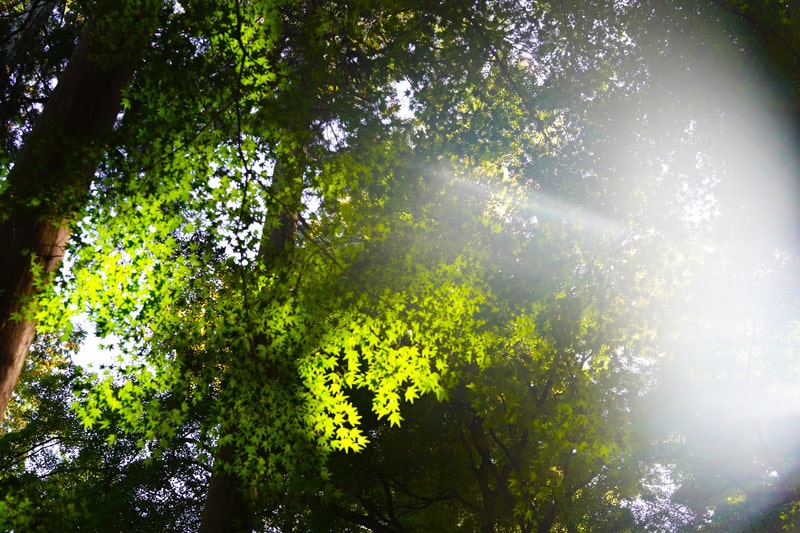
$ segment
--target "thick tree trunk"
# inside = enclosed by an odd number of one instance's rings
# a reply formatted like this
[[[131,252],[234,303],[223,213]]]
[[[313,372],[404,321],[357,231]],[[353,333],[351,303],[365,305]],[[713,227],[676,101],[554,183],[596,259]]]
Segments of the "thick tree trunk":
[[[232,460],[235,450],[233,445],[228,444],[219,448],[215,460],[216,466],[210,483],[201,521],[199,533],[248,533],[252,531],[254,524],[252,507],[242,490],[240,481],[237,475],[233,472],[221,469],[220,465]]]
[[[0,421],[3,417],[21,371],[36,328],[36,320],[26,312],[26,304],[47,281],[48,275],[59,267],[70,235],[69,226],[81,208],[103,149],[102,141],[111,131],[121,104],[121,91],[133,72],[130,54],[111,65],[96,63],[93,58],[94,25],[90,23],[85,29],[70,60],[35,127],[28,137],[8,176],[6,188],[0,198],[0,351]]]

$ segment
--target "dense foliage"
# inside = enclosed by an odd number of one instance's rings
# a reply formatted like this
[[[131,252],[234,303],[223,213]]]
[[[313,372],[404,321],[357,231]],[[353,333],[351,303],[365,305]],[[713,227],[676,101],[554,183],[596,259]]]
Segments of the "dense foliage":
[[[0,52],[6,57],[0,112],[7,121],[0,158],[0,223],[32,204],[72,232],[67,260],[53,283],[33,265],[35,290],[25,310],[40,326],[0,434],[0,523],[5,530],[278,531],[521,531],[774,530],[793,527],[800,500],[798,489],[798,296],[796,116],[800,105],[800,9],[789,2],[537,2],[505,0],[479,2],[222,0],[120,2],[34,0],[9,4],[0,18]],[[100,140],[103,156],[84,192],[65,208],[48,180],[25,187],[25,206],[9,173],[79,39],[89,38],[96,65],[131,65],[114,128]],[[79,321],[110,345],[102,368],[90,370],[70,361],[84,337]]]

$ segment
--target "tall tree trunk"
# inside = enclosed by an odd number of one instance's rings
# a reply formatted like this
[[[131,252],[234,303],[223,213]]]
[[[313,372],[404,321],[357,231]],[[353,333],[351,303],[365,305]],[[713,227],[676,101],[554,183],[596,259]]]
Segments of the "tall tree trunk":
[[[26,312],[26,305],[47,282],[49,275],[60,266],[70,234],[70,226],[83,206],[91,181],[104,148],[102,142],[112,130],[115,119],[120,110],[122,89],[131,77],[136,51],[126,50],[109,61],[110,39],[116,39],[120,49],[136,44],[143,49],[146,39],[131,39],[131,32],[110,24],[125,2],[110,0],[100,4],[111,9],[104,15],[103,26],[90,22],[84,30],[69,61],[33,130],[29,135],[8,176],[6,187],[0,199],[0,241],[2,248],[0,259],[0,421],[3,417],[22,368],[36,329],[36,319]],[[106,59],[101,63],[95,60],[94,47],[104,53]],[[123,25],[131,13],[116,22]],[[147,26],[140,21],[138,28]],[[99,39],[103,44],[93,46]]]
[[[234,444],[226,444],[218,448],[215,457],[215,463],[201,520],[200,533],[249,533],[253,529],[255,522],[255,510],[240,478],[237,473],[223,467],[233,460],[236,452]],[[302,186],[293,190],[286,166],[279,158],[273,172],[272,192],[268,218],[274,218],[275,224],[265,224],[258,255],[263,265],[268,268],[280,269],[285,263],[296,235],[299,211],[297,206],[301,203]],[[266,342],[265,335],[261,334],[254,339],[254,345]],[[292,201],[286,203],[274,200],[276,197],[293,197]]]

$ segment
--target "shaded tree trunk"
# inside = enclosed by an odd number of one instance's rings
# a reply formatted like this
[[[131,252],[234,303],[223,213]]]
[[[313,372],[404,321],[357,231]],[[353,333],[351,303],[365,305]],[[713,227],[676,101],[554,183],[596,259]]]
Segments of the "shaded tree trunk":
[[[108,61],[109,38],[118,40],[120,50],[136,44],[143,48],[146,40],[131,39],[131,33],[116,31],[114,36],[96,34],[111,34],[113,29],[109,24],[119,13],[107,13],[103,32],[96,30],[97,25],[91,22],[86,26],[70,59],[43,111],[8,175],[5,189],[0,197],[0,241],[2,248],[0,259],[0,421],[4,417],[7,406],[24,364],[27,353],[35,334],[36,322],[26,305],[47,283],[51,273],[60,266],[70,234],[70,226],[84,204],[95,170],[104,150],[103,141],[111,131],[120,108],[122,90],[132,75],[135,55],[128,49],[114,60]],[[96,46],[107,58],[102,64],[94,59],[93,43],[99,39],[104,43]],[[121,1],[101,4],[113,11],[124,8]],[[148,26],[140,23],[139,28]]]
[[[242,490],[240,481],[236,473],[228,470],[223,470],[220,466],[232,460],[235,452],[234,444],[227,444],[220,447],[215,458],[215,467],[212,476],[201,520],[200,533],[228,533],[251,532],[254,526],[254,513],[251,505]]]
[[[236,451],[234,444],[226,444],[218,448],[215,457],[215,463],[201,520],[200,533],[249,533],[253,529],[255,522],[254,502],[250,499],[244,489],[242,481],[237,473],[223,467],[234,459]],[[302,187],[292,191],[285,164],[278,158],[273,173],[272,198],[282,196],[287,192],[295,198],[288,204],[272,200],[268,217],[275,217],[275,224],[265,224],[258,255],[263,264],[268,268],[280,269],[286,261],[298,229],[298,206],[301,201]],[[268,341],[263,334],[258,334],[254,340],[254,345]]]

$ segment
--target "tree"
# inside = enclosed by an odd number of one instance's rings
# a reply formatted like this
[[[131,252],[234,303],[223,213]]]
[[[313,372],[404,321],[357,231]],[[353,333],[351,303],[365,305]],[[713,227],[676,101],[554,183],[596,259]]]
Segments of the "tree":
[[[26,354],[35,334],[36,316],[29,302],[41,287],[47,285],[50,274],[60,266],[69,237],[69,229],[83,203],[102,152],[102,146],[110,133],[121,104],[122,90],[129,79],[138,54],[146,42],[157,2],[133,6],[108,2],[97,5],[92,19],[86,26],[54,91],[14,159],[14,164],[4,177],[0,215],[0,238],[6,245],[0,269],[0,420],[4,415],[7,405],[24,364]],[[47,3],[33,2],[26,18],[18,30],[20,40],[29,39],[46,16]],[[114,24],[125,24],[135,21],[143,31],[124,32],[114,31]],[[6,40],[9,44],[7,53],[12,61],[19,52],[11,34]],[[14,80],[16,86],[23,86],[25,78]]]
[[[83,394],[94,386],[97,378],[71,363],[70,356],[78,347],[80,335],[77,331],[66,345],[54,337],[39,337],[33,346],[13,401],[10,405],[0,440],[3,473],[0,482],[3,498],[0,502],[0,523],[4,530],[29,530],[52,531],[60,528],[98,530],[119,529],[135,531],[171,530],[176,531],[196,529],[199,522],[202,497],[208,475],[196,461],[197,436],[189,425],[181,430],[180,439],[171,449],[157,456],[143,449],[137,441],[144,435],[121,435],[110,420],[103,428],[87,429],[70,409],[76,392]]]
[[[221,119],[215,135],[231,135],[214,156],[219,176],[239,191],[238,213],[224,212],[222,222],[239,231],[232,245],[238,255],[209,270],[207,286],[218,294],[201,306],[224,320],[209,326],[203,348],[204,361],[183,361],[194,347],[166,345],[169,350],[179,349],[181,357],[174,365],[177,371],[197,373],[200,382],[220,381],[216,406],[207,423],[219,428],[220,468],[230,446],[236,451],[237,487],[224,491],[244,499],[247,480],[299,468],[292,462],[302,460],[311,444],[361,448],[364,440],[357,428],[336,430],[326,421],[352,411],[344,393],[326,390],[324,381],[307,393],[311,379],[338,380],[336,373],[318,375],[318,369],[308,368],[306,376],[296,376],[304,358],[321,357],[326,350],[333,359],[344,348],[346,357],[360,358],[351,342],[422,359],[404,369],[408,376],[401,380],[378,360],[365,377],[345,377],[377,391],[376,410],[398,423],[397,389],[407,382],[421,392],[441,389],[435,375],[427,375],[426,360],[437,352],[433,344],[423,352],[425,335],[408,346],[400,346],[402,333],[393,321],[375,314],[375,310],[403,320],[402,300],[410,294],[407,287],[377,298],[371,294],[334,297],[333,287],[351,251],[316,239],[363,239],[362,232],[374,232],[364,214],[340,204],[346,196],[353,206],[366,207],[373,196],[386,194],[375,177],[358,199],[362,170],[353,164],[353,154],[374,158],[394,146],[408,154],[409,145],[402,146],[403,136],[393,131],[391,108],[385,109],[395,70],[377,68],[392,61],[410,63],[405,42],[434,21],[427,13],[391,17],[393,13],[353,11],[351,34],[339,32],[334,15],[348,7],[307,4],[282,8],[269,15],[281,22],[278,33],[265,37],[274,40],[275,49],[264,48],[276,64],[253,62],[253,47],[272,45],[270,41],[242,42],[258,34],[252,16],[264,6],[235,5],[226,15],[230,33],[215,26],[216,35],[224,35],[223,54],[230,54],[238,74],[234,85],[222,88],[222,98],[231,98],[229,115]],[[295,231],[302,189],[311,187],[321,199],[319,222],[305,225],[302,236]],[[286,431],[289,436],[269,443],[253,424],[282,412],[287,416],[272,423],[272,432]],[[463,321],[422,318],[422,326],[433,322],[435,336],[451,334]],[[274,159],[272,176],[259,176],[252,169],[260,150]],[[262,239],[242,232],[244,216],[253,221],[266,217]],[[135,250],[137,260],[150,261],[154,255],[171,253],[168,246],[149,246]],[[396,35],[367,34],[361,42],[359,23],[383,24]],[[350,150],[343,140],[329,149],[324,129],[337,128],[354,146]],[[146,323],[156,336],[172,332],[161,315],[158,323]],[[158,239],[183,228],[159,223],[153,225]],[[315,41],[320,31],[328,31],[331,45],[322,47]],[[129,308],[135,300],[121,292],[112,296]],[[296,251],[286,249],[293,240],[308,239],[308,244]],[[250,188],[267,188],[268,197],[263,204]],[[361,56],[375,54],[377,64],[360,66]],[[363,339],[342,333],[360,325]],[[252,84],[266,91],[242,93],[240,88]],[[309,418],[318,443],[309,442]],[[176,165],[174,171],[190,176],[191,169]],[[429,291],[424,275],[413,282]],[[262,371],[262,383],[241,378],[256,375]],[[214,508],[214,481],[207,509]],[[459,303],[468,317],[475,307]],[[176,214],[192,213],[193,207],[185,205]],[[386,50],[367,49],[386,41]],[[168,362],[163,361],[158,368],[166,375]],[[253,245],[261,242],[262,252],[255,254]],[[391,167],[381,166],[369,172],[384,172]],[[247,500],[235,509],[253,507]],[[325,169],[324,181],[314,174]],[[208,207],[197,206],[202,218]],[[242,402],[243,395],[252,397],[253,402]],[[317,405],[309,410],[302,405],[313,402]],[[322,306],[321,294],[331,299]],[[358,415],[348,415],[354,426]],[[224,237],[217,228],[213,238]]]

